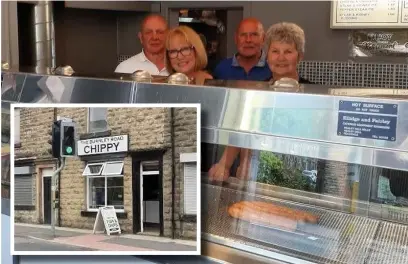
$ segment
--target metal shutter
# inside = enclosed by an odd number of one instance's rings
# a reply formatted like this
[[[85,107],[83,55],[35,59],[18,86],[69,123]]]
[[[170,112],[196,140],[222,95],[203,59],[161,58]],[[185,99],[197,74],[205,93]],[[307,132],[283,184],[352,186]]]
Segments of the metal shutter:
[[[32,180],[32,175],[15,175],[15,195],[14,193],[15,200],[15,204],[18,205],[33,205],[33,201]]]
[[[189,215],[196,215],[197,213],[197,177],[196,164],[194,163],[184,163],[184,214]]]

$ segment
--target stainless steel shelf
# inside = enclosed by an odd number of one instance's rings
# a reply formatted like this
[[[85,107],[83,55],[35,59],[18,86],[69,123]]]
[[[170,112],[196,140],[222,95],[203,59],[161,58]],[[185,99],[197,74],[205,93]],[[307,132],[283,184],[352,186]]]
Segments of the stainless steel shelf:
[[[202,142],[225,145],[230,145],[238,147],[270,151],[277,153],[314,158],[325,160],[336,161],[378,167],[389,168],[408,171],[408,152],[404,151],[398,152],[394,150],[368,147],[363,147],[358,145],[342,144],[313,140],[307,140],[300,138],[295,138],[257,133],[252,131],[252,133],[233,130],[228,130],[216,128],[210,128],[202,127]]]
[[[395,262],[390,262],[390,258],[380,252],[385,248],[394,248],[402,251],[404,243],[406,248],[408,226],[380,221],[365,217],[333,211],[325,209],[244,192],[211,185],[203,184],[203,191],[205,195],[202,212],[202,232],[209,234],[209,239],[217,238],[218,243],[224,243],[229,246],[234,245],[244,245],[248,251],[257,254],[258,249],[265,250],[272,254],[283,254],[295,258],[305,259],[312,262],[323,263],[371,263],[366,261],[375,257],[377,263],[391,263],[400,264],[402,260],[406,261],[406,256],[394,257]],[[320,220],[318,224],[299,228],[291,232],[276,228],[268,228],[252,225],[244,221],[239,221],[229,216],[227,212],[228,205],[242,200],[255,200],[271,202],[291,208],[306,211],[319,216]],[[382,242],[382,248],[377,247]]]

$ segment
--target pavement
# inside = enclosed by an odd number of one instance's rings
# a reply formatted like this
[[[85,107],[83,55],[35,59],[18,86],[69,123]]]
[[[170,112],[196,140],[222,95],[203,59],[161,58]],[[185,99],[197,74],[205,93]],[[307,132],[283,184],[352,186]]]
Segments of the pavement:
[[[113,234],[110,236],[99,233],[93,234],[92,230],[88,230],[59,227],[55,228],[55,238],[52,233],[50,225],[36,225],[30,224],[14,223],[14,250],[17,251],[134,251],[196,251],[196,241],[173,239],[155,236],[138,235],[130,234]]]

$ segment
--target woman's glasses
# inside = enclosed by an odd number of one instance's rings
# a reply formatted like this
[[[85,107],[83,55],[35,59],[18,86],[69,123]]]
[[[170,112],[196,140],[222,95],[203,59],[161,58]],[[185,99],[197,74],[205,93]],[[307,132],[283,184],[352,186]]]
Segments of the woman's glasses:
[[[179,53],[184,56],[189,56],[194,48],[195,47],[189,46],[191,47],[185,47],[178,50],[169,50],[167,51],[168,55],[171,59],[173,59],[177,58]]]

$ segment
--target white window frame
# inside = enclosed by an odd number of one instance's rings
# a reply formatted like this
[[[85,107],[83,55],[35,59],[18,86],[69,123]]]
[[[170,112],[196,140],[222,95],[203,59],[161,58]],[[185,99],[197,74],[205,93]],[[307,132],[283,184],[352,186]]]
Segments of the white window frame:
[[[87,132],[89,133],[93,133],[107,131],[109,128],[107,121],[107,116],[108,108],[104,107],[89,107],[87,111]],[[105,129],[100,131],[92,131],[90,130],[91,126],[90,127],[91,118],[90,120],[91,113],[91,109],[102,109],[100,108],[106,109],[106,115],[104,120],[106,121],[107,125]],[[98,120],[94,120],[92,121],[96,121]]]
[[[182,164],[183,168],[183,214],[186,215],[193,215],[197,216],[199,208],[197,207],[198,199],[200,198],[196,198],[196,211],[195,213],[187,212],[186,207],[186,184],[185,186],[186,178],[186,167],[184,167],[188,164],[194,164],[197,170],[197,153],[181,153],[180,156],[180,163]],[[196,171],[196,177],[198,178],[199,176]],[[197,187],[198,186],[198,182],[197,181],[196,186]]]
[[[139,184],[140,192],[140,232],[143,233],[144,227],[143,225],[144,221],[144,208],[143,204],[144,200],[143,193],[143,176],[148,175],[159,175],[160,173],[160,168],[156,171],[144,171],[143,169],[143,165],[146,164],[156,162],[158,162],[158,166],[160,166],[160,164],[158,160],[153,160],[155,161],[142,161],[140,164],[140,180]]]
[[[108,176],[115,175],[122,175],[122,171],[124,166],[124,162],[122,161],[116,161],[112,162],[108,162],[104,163],[105,165],[103,167],[101,174],[104,175]],[[119,172],[120,173],[106,173],[105,170],[106,169],[108,164],[114,164],[116,163],[120,163],[121,165]]]
[[[96,176],[101,175],[102,171],[103,172],[105,165],[105,163],[88,163],[85,168],[82,175],[85,176]],[[100,171],[97,173],[86,173],[87,169],[91,164],[91,166],[94,165],[102,165]]]
[[[122,174],[115,174],[103,175],[103,172],[105,167],[107,163],[122,163],[122,168],[121,172],[123,169],[124,161],[113,161],[111,162],[110,162],[88,163],[83,172],[83,176],[87,177],[86,178],[86,203],[87,211],[92,212],[98,212],[99,209],[95,208],[90,208],[90,179],[93,178],[103,178],[105,179],[104,183],[105,193],[105,206],[109,206],[107,204],[107,179],[110,178],[119,177],[123,178],[123,182],[124,180],[124,176],[122,172]],[[102,167],[99,173],[97,174],[91,174],[89,175],[85,173],[86,168],[90,165],[102,165]],[[125,209],[118,209],[114,208],[117,213],[125,212]],[[124,197],[125,193],[124,188],[124,181],[123,183],[123,207],[125,203]]]

